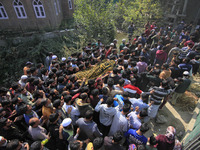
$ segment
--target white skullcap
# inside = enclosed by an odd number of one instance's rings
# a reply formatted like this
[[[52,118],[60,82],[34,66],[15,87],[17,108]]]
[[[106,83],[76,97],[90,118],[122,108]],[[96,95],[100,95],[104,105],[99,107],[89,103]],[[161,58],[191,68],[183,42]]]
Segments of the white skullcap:
[[[52,57],[53,60],[57,58],[56,54],[55,56],[54,54]]]
[[[72,121],[72,119],[71,118],[67,118],[63,120],[61,124],[62,124],[63,127],[66,127],[70,125]]]
[[[189,72],[188,71],[184,71],[183,74],[184,75],[188,76],[189,74]]]
[[[67,59],[64,57],[63,56],[61,60],[64,61]]]
[[[21,78],[23,80],[27,79],[29,77],[26,75],[22,75]]]
[[[127,49],[129,48],[125,46],[123,49],[125,49],[123,50]]]
[[[0,142],[2,140],[3,136],[0,136]]]
[[[114,43],[111,43],[110,46],[114,46]]]
[[[127,39],[122,39],[122,42],[125,42],[126,40]]]

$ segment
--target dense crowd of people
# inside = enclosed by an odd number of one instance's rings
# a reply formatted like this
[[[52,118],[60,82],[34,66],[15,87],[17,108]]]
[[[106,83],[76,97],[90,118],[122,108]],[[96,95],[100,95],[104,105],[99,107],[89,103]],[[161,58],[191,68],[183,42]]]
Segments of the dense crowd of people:
[[[133,150],[167,150],[180,149],[180,143],[176,141],[176,127],[170,126],[166,129],[166,133],[155,136],[145,137],[145,133],[149,130],[149,122],[156,117],[159,110],[169,101],[172,105],[176,105],[177,100],[181,97],[191,84],[190,77],[197,74],[199,70],[200,46],[199,38],[200,34],[198,29],[191,33],[192,28],[192,24],[187,25],[182,22],[175,28],[168,26],[162,28],[158,28],[155,23],[150,24],[149,21],[145,26],[144,32],[139,36],[133,37],[134,27],[132,23],[129,29],[129,40],[123,39],[118,49],[116,38],[110,45],[106,46],[99,39],[97,43],[89,43],[84,47],[80,53],[74,53],[68,58],[63,57],[59,60],[57,56],[50,52],[43,63],[34,64],[28,61],[23,69],[23,74],[18,82],[13,83],[9,89],[1,86],[0,91],[0,150],[68,150],[66,149],[75,150],[89,149],[98,150],[122,150],[126,149]],[[87,75],[82,79],[77,78],[76,73],[82,71],[92,69],[95,65],[100,63],[105,60],[108,61],[115,60],[115,67],[110,71],[94,79],[88,79]]]

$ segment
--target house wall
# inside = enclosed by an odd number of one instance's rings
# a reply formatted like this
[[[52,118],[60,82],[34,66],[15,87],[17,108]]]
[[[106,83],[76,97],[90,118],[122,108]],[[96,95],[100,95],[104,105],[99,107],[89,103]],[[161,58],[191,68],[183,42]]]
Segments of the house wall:
[[[68,4],[67,6],[63,6],[63,1],[68,1],[66,0],[59,0],[60,6],[60,13],[59,10],[57,0],[39,0],[43,3],[44,11],[45,9],[46,18],[36,18],[35,12],[32,4],[33,0],[21,0],[22,4],[23,3],[27,16],[27,18],[23,19],[18,19],[13,6],[13,0],[0,0],[0,1],[3,5],[6,11],[9,18],[7,19],[0,19],[0,30],[23,30],[21,31],[28,30],[37,30],[47,28],[53,29],[60,26],[58,25],[60,25],[64,15],[72,16],[72,14],[73,12],[65,10],[63,14],[63,7],[68,8]],[[55,4],[54,6],[54,1],[56,1],[58,13],[58,15],[56,15]],[[66,13],[70,12],[69,13],[69,14]]]

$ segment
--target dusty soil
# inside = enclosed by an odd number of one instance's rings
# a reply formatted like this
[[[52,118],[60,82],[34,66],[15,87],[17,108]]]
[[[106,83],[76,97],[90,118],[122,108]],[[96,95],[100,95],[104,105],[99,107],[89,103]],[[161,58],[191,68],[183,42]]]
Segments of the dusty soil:
[[[171,105],[168,101],[166,104],[162,109],[163,110],[159,110],[158,115],[163,115],[167,120],[167,122],[163,124],[159,124],[155,122],[155,119],[150,121],[150,124],[151,130],[150,130],[145,134],[147,138],[153,134],[156,135],[161,134],[165,134],[166,130],[167,127],[170,126],[170,125],[175,127],[177,132],[177,137],[180,141],[183,138],[184,134],[186,131],[187,126],[191,119],[193,115],[193,110],[195,109],[198,99],[200,96],[200,77],[198,74],[197,76],[192,78],[192,83],[190,87],[183,97],[180,98],[175,106]]]

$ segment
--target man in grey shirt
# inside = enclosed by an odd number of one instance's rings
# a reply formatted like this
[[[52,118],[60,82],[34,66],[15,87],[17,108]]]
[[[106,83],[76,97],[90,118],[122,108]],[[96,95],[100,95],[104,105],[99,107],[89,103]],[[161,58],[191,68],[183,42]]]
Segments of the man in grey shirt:
[[[108,136],[107,135],[110,129],[111,124],[113,120],[113,116],[121,109],[122,109],[122,102],[120,101],[116,98],[108,97],[107,102],[106,100],[106,104],[100,104],[104,101],[103,100],[102,98],[98,103],[95,108],[95,111],[99,112],[100,110],[100,114],[99,117],[101,125],[100,124],[100,129],[102,132],[104,136]],[[112,107],[114,100],[119,102],[119,106],[115,107]]]
[[[85,118],[79,118],[76,122],[76,123],[80,130],[80,134],[79,135],[78,140],[85,140],[89,138],[92,142],[96,137],[101,137],[102,135],[102,134],[99,130],[96,123],[93,120],[93,111],[91,110],[87,110],[85,114]]]
[[[120,131],[124,133],[128,130],[128,120],[127,120],[125,115],[129,113],[130,108],[130,104],[125,104],[123,107],[123,108],[122,112],[118,111],[117,112],[114,116],[110,130],[109,134],[107,135],[112,136],[118,131]]]
[[[43,140],[48,138],[47,132],[46,129],[39,125],[40,124],[40,120],[38,118],[34,117],[35,118],[31,118],[29,121],[29,125],[30,125],[28,129],[29,134],[30,134],[34,141],[39,140]]]

